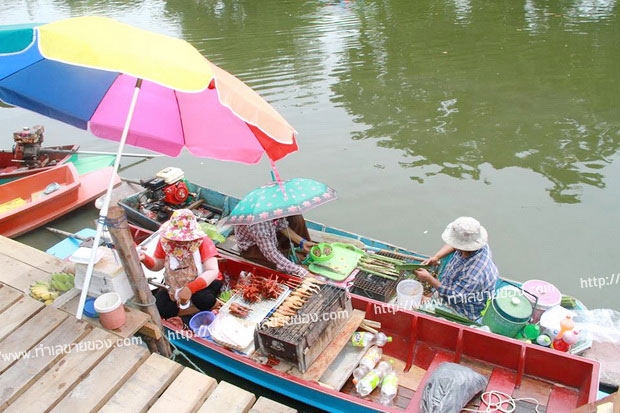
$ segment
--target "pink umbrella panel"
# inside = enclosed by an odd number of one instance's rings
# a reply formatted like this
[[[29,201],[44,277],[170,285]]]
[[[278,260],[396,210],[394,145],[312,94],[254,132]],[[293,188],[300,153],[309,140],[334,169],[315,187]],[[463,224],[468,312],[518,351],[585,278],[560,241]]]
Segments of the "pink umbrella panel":
[[[177,156],[185,145],[193,155],[250,164],[258,162],[265,152],[272,161],[280,159],[289,153],[297,150],[297,145],[293,137],[290,143],[279,142],[271,138],[259,128],[246,122],[220,101],[217,88],[210,87],[199,93],[188,93],[176,91],[148,81],[143,81],[136,105],[127,139],[127,144],[150,149],[171,156]],[[119,141],[127,115],[136,79],[126,75],[119,75],[103,98],[89,122],[90,131],[98,137]]]

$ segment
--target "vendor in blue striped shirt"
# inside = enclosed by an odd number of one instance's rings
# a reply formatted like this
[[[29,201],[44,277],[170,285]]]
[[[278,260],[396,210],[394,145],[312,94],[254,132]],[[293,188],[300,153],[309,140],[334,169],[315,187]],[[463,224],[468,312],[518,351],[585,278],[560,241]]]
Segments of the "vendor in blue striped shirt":
[[[444,305],[447,305],[468,318],[474,320],[478,319],[488,300],[493,294],[498,276],[498,270],[492,259],[492,254],[487,242],[489,237],[486,230],[476,219],[469,217],[460,217],[448,225],[442,235],[445,245],[433,256],[424,261],[423,264],[437,265],[440,259],[454,252],[443,272],[441,281],[435,278],[425,269],[420,269],[415,272],[420,281],[426,281],[435,288]]]

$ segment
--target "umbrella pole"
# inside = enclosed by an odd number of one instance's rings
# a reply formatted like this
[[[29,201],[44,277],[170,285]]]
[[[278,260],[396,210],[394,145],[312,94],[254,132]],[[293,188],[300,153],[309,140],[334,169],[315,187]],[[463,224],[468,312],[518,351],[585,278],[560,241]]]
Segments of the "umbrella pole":
[[[118,171],[122,154],[127,137],[142,82],[142,79],[137,79],[134,91],[124,127],[121,137],[113,168],[113,172],[105,195],[103,205],[100,210],[99,218],[97,224],[97,230],[93,242],[93,246],[89,260],[85,276],[84,283],[76,313],[76,317],[79,321],[82,317],[85,301],[87,297],[90,282],[95,263],[97,249],[95,246],[99,245],[101,237],[104,227],[104,223],[107,216],[113,188],[114,188],[114,176]]]

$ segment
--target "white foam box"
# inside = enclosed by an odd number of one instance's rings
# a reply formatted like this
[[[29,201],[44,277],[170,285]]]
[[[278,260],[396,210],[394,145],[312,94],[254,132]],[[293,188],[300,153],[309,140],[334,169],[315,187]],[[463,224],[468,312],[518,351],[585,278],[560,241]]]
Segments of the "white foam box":
[[[109,248],[101,247],[99,249],[104,251],[100,259],[95,264],[88,291],[88,295],[96,297],[107,292],[117,292],[121,297],[123,303],[132,298],[134,294],[126,274],[121,263],[116,261],[113,251]],[[75,262],[75,287],[83,290],[85,276],[87,269],[87,263],[79,262]]]

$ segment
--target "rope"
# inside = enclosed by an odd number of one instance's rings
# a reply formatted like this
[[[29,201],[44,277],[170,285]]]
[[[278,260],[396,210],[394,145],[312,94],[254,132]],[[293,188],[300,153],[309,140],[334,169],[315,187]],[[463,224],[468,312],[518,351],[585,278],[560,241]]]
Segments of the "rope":
[[[147,307],[152,306],[156,304],[156,300],[154,296],[151,295],[152,300],[148,303],[145,304],[136,302],[132,300],[129,304],[141,307]]]
[[[198,366],[185,354],[181,351],[169,340],[168,341],[169,343],[174,349],[171,355],[170,359],[173,361],[177,361],[177,356],[181,356],[196,370],[205,375],[208,375]]]
[[[100,216],[97,221],[98,223],[108,227],[109,228],[125,229],[128,228],[127,223],[127,219],[125,216],[117,218],[102,217]]]
[[[496,412],[511,413],[516,410],[516,402],[529,400],[536,403],[535,410],[536,413],[540,413],[538,409],[540,405],[537,399],[528,397],[522,398],[513,398],[512,396],[500,391],[492,390],[491,391],[485,392],[481,395],[481,399],[488,407],[484,410],[463,408],[462,411],[466,411],[478,413]],[[497,402],[492,401],[494,397],[497,398]],[[504,405],[508,405],[505,408]]]

